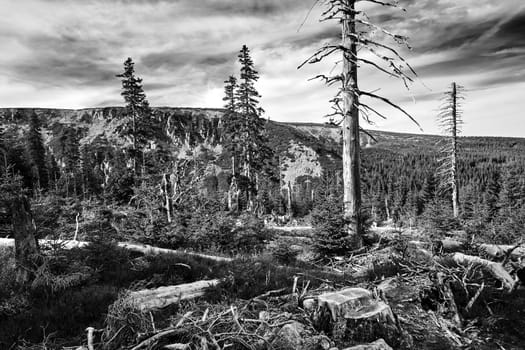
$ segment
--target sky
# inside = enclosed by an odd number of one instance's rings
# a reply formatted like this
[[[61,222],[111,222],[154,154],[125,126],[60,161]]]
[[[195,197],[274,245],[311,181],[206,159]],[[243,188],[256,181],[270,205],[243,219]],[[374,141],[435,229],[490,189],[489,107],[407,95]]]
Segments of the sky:
[[[268,119],[287,122],[327,122],[325,115],[331,112],[330,101],[337,89],[309,79],[319,74],[334,74],[341,70],[338,57],[297,69],[318,47],[340,41],[340,26],[336,21],[320,22],[323,1],[307,0],[0,0],[0,107],[80,108],[123,105],[118,77],[126,57],[133,57],[137,75],[143,78],[145,91],[152,106],[193,107],[223,107],[223,82],[231,75],[238,75],[237,53],[244,44],[249,47],[260,78],[256,86],[262,96],[261,104]],[[436,118],[443,93],[455,82],[465,87],[463,109],[464,135],[525,137],[525,2],[521,0],[400,0],[404,10],[362,3],[357,6],[366,12],[371,21],[392,32],[407,36],[411,47],[397,47],[416,72],[417,77],[407,90],[401,81],[364,67],[359,69],[359,85],[361,89],[381,94],[405,109],[418,121],[424,133],[440,133]],[[420,128],[399,112],[385,105],[369,102],[388,119],[373,118],[372,129],[420,133]],[[379,31],[370,36],[392,44]]]

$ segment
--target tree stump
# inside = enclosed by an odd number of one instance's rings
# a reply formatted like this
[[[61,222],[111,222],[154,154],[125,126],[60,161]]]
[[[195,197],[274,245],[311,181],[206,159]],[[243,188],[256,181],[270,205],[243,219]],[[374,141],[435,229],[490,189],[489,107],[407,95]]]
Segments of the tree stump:
[[[361,288],[348,288],[342,290],[323,294],[317,297],[317,310],[314,314],[314,323],[321,330],[331,335],[332,339],[347,345],[355,344],[374,341],[380,338],[385,339],[388,343],[398,347],[404,342],[405,336],[400,328],[395,316],[390,307],[383,301],[374,298],[372,292]]]

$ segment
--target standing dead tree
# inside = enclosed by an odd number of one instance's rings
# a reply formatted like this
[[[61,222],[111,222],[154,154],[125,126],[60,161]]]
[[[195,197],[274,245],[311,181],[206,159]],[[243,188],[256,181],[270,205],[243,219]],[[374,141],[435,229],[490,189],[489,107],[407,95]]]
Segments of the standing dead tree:
[[[359,126],[359,118],[363,117],[367,123],[371,123],[371,117],[376,116],[386,120],[385,115],[380,112],[368,102],[364,103],[364,99],[379,101],[401,112],[419,126],[417,122],[402,108],[383,96],[378,95],[373,91],[365,91],[360,89],[358,85],[358,69],[362,66],[368,66],[389,76],[400,79],[407,88],[416,73],[400,54],[397,50],[387,44],[380,42],[379,36],[391,39],[398,45],[404,45],[409,48],[406,37],[394,34],[372,23],[364,12],[356,9],[356,3],[371,3],[377,5],[394,8],[398,7],[395,2],[376,0],[325,0],[319,2],[324,4],[327,8],[322,15],[321,21],[334,20],[340,22],[342,29],[342,41],[338,44],[326,45],[319,49],[309,58],[298,67],[300,68],[307,64],[320,62],[327,57],[336,54],[342,54],[343,67],[340,74],[333,76],[320,75],[314,78],[323,79],[327,85],[340,84],[340,89],[336,96],[332,99],[334,112],[329,115],[330,123],[343,124],[343,171],[344,193],[344,216],[348,224],[349,233],[353,238],[357,247],[362,245],[361,193],[360,174],[360,132],[368,133]]]
[[[463,87],[454,82],[451,86],[451,89],[445,93],[442,102],[438,116],[438,122],[446,136],[445,141],[440,150],[442,156],[439,161],[440,163],[438,170],[438,174],[440,179],[439,187],[441,192],[446,192],[450,191],[452,195],[453,214],[456,219],[459,215],[459,197],[457,161],[458,159],[458,137],[461,131],[462,119],[462,103],[464,96],[462,95]]]

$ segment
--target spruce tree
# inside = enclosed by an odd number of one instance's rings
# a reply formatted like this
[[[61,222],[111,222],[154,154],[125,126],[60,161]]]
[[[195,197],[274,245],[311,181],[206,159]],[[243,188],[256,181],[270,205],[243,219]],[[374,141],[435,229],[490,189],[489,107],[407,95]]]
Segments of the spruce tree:
[[[236,91],[238,87],[237,78],[233,75],[228,78],[228,80],[224,81],[225,85],[225,96],[222,100],[226,103],[224,107],[226,109],[226,113],[236,112],[237,101],[236,96]]]
[[[232,157],[232,173],[236,174],[236,165],[242,154],[243,150],[243,144],[245,140],[243,133],[239,131],[243,129],[242,119],[240,115],[237,111],[238,106],[236,93],[238,87],[237,80],[234,76],[230,76],[228,80],[224,82],[225,84],[225,95],[223,99],[225,102],[224,109],[225,107],[225,113],[222,120],[222,124],[224,135],[224,142],[226,148]]]
[[[241,67],[239,85],[234,77],[230,77],[225,86],[226,115],[224,121],[224,130],[226,135],[228,148],[232,155],[233,163],[238,163],[232,165],[234,173],[238,172],[235,168],[241,168],[240,175],[244,178],[238,183],[243,189],[247,198],[249,210],[254,209],[254,200],[256,196],[259,182],[258,178],[268,167],[272,159],[273,153],[267,144],[267,137],[265,127],[266,121],[260,117],[264,111],[259,105],[260,95],[254,85],[259,80],[259,75],[255,68],[248,48],[245,44],[240,51],[238,57]]]
[[[126,120],[122,126],[120,131],[123,136],[131,138],[131,148],[130,153],[133,163],[133,169],[136,173],[139,159],[139,152],[143,151],[152,132],[152,126],[156,124],[151,116],[152,112],[143,89],[142,79],[135,75],[134,63],[130,57],[124,63],[124,72],[116,76],[122,79],[122,90],[121,94],[127,104],[125,110]]]
[[[28,158],[32,173],[33,181],[35,189],[47,189],[49,181],[48,177],[48,173],[46,165],[46,154],[41,127],[41,121],[35,112],[33,112],[30,117],[28,134],[27,135],[27,146]]]

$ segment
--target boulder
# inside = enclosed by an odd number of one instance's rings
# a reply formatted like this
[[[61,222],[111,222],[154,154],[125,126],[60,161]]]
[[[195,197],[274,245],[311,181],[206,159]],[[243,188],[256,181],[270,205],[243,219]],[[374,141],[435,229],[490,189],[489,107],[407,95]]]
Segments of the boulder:
[[[273,348],[292,349],[301,350],[303,347],[303,335],[305,328],[300,322],[292,321],[281,328],[277,334],[275,339],[271,344]]]

